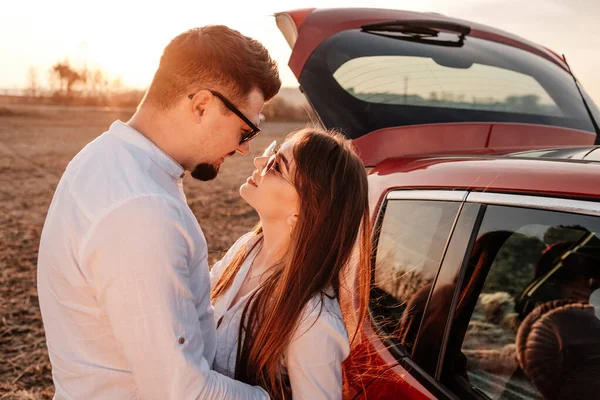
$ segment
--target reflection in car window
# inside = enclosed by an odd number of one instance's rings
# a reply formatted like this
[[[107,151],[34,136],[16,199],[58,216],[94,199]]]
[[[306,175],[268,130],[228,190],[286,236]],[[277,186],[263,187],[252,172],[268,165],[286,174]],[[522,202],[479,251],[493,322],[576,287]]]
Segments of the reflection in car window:
[[[371,56],[352,59],[342,65],[332,76],[350,95],[367,102],[376,103],[480,110],[558,116],[563,116],[561,110],[538,82],[531,76],[518,72],[489,65],[473,64],[468,68],[453,68],[438,64],[433,58],[408,56]]]
[[[371,307],[375,322],[385,336],[410,351],[413,345],[433,281],[438,271],[446,243],[460,203],[451,202],[390,200],[387,204],[381,225],[377,244],[373,286],[371,292]]]
[[[582,399],[595,398],[600,388],[600,321],[596,314],[597,300],[600,284],[600,218],[558,212],[491,206],[487,210],[469,260],[467,275],[456,314],[455,324],[465,323],[463,330],[454,334],[463,336],[448,350],[455,379],[461,379],[493,399],[548,399],[563,398]]]

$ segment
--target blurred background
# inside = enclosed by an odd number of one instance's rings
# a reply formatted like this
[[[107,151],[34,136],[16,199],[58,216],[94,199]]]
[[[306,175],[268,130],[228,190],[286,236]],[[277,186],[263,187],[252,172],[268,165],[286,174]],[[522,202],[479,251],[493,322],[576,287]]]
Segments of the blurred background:
[[[175,36],[186,29],[207,24],[225,24],[262,42],[279,64],[284,87],[297,88],[297,81],[287,66],[290,50],[275,24],[272,15],[276,12],[301,8],[368,7],[401,9],[425,12],[435,12],[492,26],[520,36],[566,56],[574,73],[595,101],[600,103],[600,78],[596,67],[600,62],[600,1],[594,0],[466,0],[457,3],[441,0],[397,1],[381,0],[363,1],[321,0],[317,3],[304,0],[237,2],[211,2],[175,0],[164,2],[109,0],[84,4],[77,0],[26,1],[4,3],[0,21],[0,58],[3,62],[0,77],[0,94],[53,94],[60,90],[69,90],[95,94],[110,92],[122,94],[117,103],[135,103],[136,95],[124,96],[127,91],[143,91],[148,85],[157,66],[163,47]],[[294,98],[295,91],[283,91],[284,97]]]

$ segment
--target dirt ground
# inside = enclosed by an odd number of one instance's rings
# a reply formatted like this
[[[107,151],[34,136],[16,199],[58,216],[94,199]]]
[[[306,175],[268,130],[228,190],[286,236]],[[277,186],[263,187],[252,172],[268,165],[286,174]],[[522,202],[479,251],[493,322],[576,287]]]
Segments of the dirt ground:
[[[60,177],[69,161],[87,143],[107,129],[115,119],[127,121],[134,110],[113,110],[43,106],[11,106],[7,108],[0,107],[0,400],[13,399],[50,399],[54,392],[36,291],[36,269],[39,240],[47,210]],[[253,169],[252,160],[274,139],[282,140],[288,132],[304,125],[301,123],[265,123],[261,134],[253,142],[250,156],[236,155],[225,162],[217,179],[211,182],[198,182],[186,175],[184,182],[188,203],[198,219],[209,244],[209,261],[213,263],[241,235],[250,229],[257,221],[257,214],[239,197],[238,189]]]

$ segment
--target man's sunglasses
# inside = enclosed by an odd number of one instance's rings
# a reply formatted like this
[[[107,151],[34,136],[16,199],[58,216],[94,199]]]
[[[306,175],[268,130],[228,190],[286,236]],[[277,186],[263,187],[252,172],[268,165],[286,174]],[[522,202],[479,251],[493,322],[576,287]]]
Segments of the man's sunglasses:
[[[203,89],[208,91],[212,94],[221,100],[226,107],[232,112],[237,115],[240,119],[250,127],[251,131],[249,132],[244,132],[241,137],[240,144],[244,143],[254,138],[261,130],[230,101],[224,96],[220,93],[209,89]],[[188,99],[193,99],[196,93],[188,95]]]

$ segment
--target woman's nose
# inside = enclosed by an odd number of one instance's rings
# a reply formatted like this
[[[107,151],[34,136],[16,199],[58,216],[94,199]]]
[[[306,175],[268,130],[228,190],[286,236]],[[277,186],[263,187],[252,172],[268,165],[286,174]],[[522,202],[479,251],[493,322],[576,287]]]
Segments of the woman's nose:
[[[254,164],[258,171],[262,171],[268,159],[268,157],[257,157],[255,158],[254,159]]]

